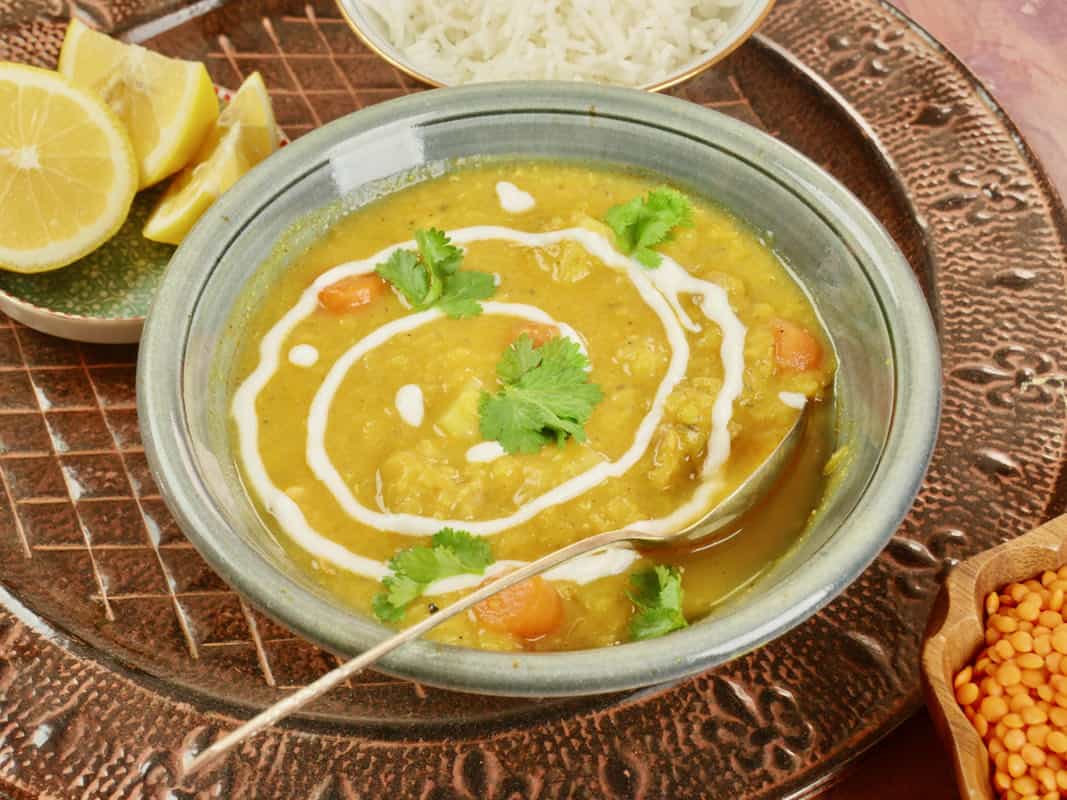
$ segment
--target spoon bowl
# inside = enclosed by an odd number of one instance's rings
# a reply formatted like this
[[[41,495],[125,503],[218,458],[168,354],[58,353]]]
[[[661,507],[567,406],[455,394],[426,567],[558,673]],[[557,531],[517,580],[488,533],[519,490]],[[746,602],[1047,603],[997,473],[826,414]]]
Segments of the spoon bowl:
[[[703,515],[678,532],[662,534],[655,539],[662,544],[691,543],[705,539],[740,517],[770,490],[796,455],[797,447],[802,438],[808,416],[806,405],[798,414],[792,425],[783,438],[753,472],[748,476],[731,492],[715,504]]]

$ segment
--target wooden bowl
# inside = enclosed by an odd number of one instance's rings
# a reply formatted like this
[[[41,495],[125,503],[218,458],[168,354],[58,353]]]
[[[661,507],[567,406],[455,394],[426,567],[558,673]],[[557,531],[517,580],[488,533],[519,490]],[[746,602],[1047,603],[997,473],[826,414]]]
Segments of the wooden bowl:
[[[984,601],[989,592],[1014,581],[1023,581],[1039,575],[1045,570],[1056,570],[1067,563],[1067,515],[1062,515],[1020,537],[968,559],[952,570],[943,586],[932,611],[922,652],[922,680],[927,706],[940,736],[952,756],[961,797],[971,800],[994,800],[997,796],[991,784],[990,761],[984,744],[956,700],[952,682],[956,673],[969,662],[984,645]]]

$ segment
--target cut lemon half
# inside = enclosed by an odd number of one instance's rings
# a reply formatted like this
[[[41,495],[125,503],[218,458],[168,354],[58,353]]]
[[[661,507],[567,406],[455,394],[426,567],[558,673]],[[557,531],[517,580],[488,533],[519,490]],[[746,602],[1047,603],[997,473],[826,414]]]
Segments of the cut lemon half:
[[[120,121],[96,96],[73,87],[58,73],[21,65],[0,62],[0,194],[0,268],[25,273],[41,272],[65,266],[99,246],[116,232],[126,218],[137,186],[137,166],[132,146]]]
[[[151,240],[173,244],[178,244],[203,213],[244,174],[274,151],[277,146],[277,133],[270,99],[259,72],[249,76],[222,112],[193,162],[174,178],[144,227],[144,236]]]
[[[95,91],[125,124],[137,156],[142,188],[153,184],[180,169],[193,157],[218,115],[218,106],[211,80],[203,64],[169,58],[135,45],[124,44],[90,29],[74,18],[69,25],[60,55],[59,71],[77,87]]]

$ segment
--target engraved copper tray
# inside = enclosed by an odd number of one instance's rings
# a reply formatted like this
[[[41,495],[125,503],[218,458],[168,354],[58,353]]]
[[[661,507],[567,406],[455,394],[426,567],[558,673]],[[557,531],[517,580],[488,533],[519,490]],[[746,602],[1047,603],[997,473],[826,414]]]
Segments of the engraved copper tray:
[[[714,70],[675,89],[674,93],[764,128],[807,153],[850,187],[883,221],[910,259],[934,309],[944,348],[945,405],[940,440],[929,475],[912,512],[881,556],[848,591],[820,615],[760,651],[678,685],[601,698],[545,702],[458,695],[367,674],[324,700],[311,713],[254,740],[187,788],[175,788],[179,764],[245,715],[332,667],[336,660],[263,617],[226,588],[175,529],[147,469],[134,412],[134,348],[73,345],[0,321],[0,789],[28,798],[517,798],[770,798],[810,793],[918,706],[918,644],[938,582],[955,560],[1018,534],[1067,507],[1061,365],[1067,360],[1067,229],[1063,208],[1011,123],[957,61],[901,15],[876,0],[781,0],[760,35]],[[173,54],[204,60],[217,83],[233,87],[252,69],[261,70],[271,90],[279,122],[292,137],[359,107],[421,89],[362,48],[329,0],[200,0],[82,0],[77,13],[106,29]],[[68,7],[62,0],[0,0],[0,58],[54,65]]]

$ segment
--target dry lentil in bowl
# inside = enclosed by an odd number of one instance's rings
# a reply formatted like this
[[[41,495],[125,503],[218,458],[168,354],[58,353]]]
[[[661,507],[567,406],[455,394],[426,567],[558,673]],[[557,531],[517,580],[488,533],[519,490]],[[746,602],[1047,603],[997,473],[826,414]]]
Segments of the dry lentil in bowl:
[[[1067,566],[1023,582],[1013,582],[985,597],[985,646],[972,662],[957,673],[953,683],[958,702],[984,742],[989,755],[993,787],[1006,800],[1059,800],[1067,795],[1067,622],[1063,617],[1067,579]]]

